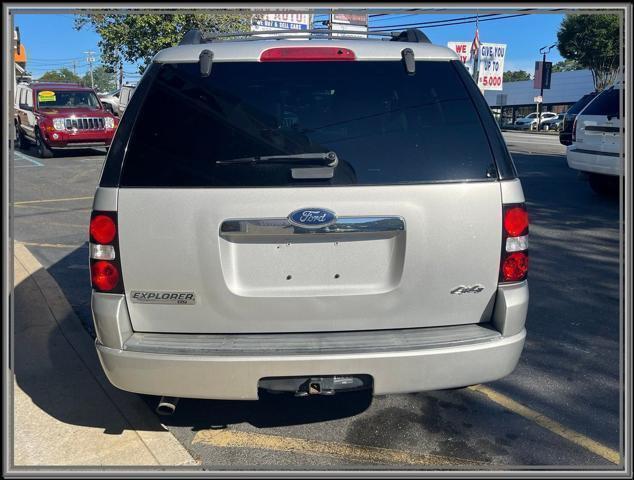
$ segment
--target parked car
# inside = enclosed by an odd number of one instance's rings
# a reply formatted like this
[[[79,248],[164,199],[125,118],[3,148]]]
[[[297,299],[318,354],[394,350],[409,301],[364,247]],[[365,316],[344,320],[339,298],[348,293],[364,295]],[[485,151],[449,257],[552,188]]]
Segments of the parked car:
[[[20,84],[16,87],[14,125],[16,132],[16,147],[22,148],[31,142],[35,143],[38,155],[43,158],[53,156],[53,150],[98,147],[109,147],[118,122],[114,116],[105,110],[92,89],[75,84],[53,83],[35,83],[31,84]]]
[[[534,112],[526,116],[518,119],[514,123],[514,129],[527,129],[532,130],[537,129],[538,123],[538,113]],[[557,118],[558,114],[551,112],[542,112],[541,117],[542,122],[556,118]]]
[[[314,38],[270,38],[207,42],[198,31],[189,32],[180,45],[157,53],[132,97],[118,128],[95,195],[90,225],[91,303],[99,358],[109,381],[122,390],[164,396],[159,411],[173,412],[176,397],[255,400],[262,389],[302,396],[369,388],[375,395],[461,387],[502,378],[514,370],[523,349],[528,298],[528,216],[521,184],[500,131],[481,92],[453,50],[431,44],[422,33],[411,29],[392,41]]]
[[[130,84],[125,84],[121,87],[118,98],[118,102],[116,112],[120,116],[122,116],[134,92],[136,85]]]
[[[563,112],[554,117],[549,118],[542,121],[541,128],[546,131],[552,130],[557,131],[562,127],[565,115]]]
[[[572,129],[575,117],[597,94],[597,92],[593,92],[585,95],[568,109],[565,115],[563,125],[559,133],[559,138],[561,145],[572,145]]]
[[[569,167],[587,173],[590,187],[596,192],[602,195],[618,195],[620,182],[624,172],[623,124],[621,114],[622,98],[621,85],[617,84],[605,90],[595,97],[575,118],[573,128],[572,144],[567,147],[567,162]]]
[[[115,91],[107,93],[97,94],[99,99],[106,110],[115,115],[118,115],[120,89],[115,90]]]

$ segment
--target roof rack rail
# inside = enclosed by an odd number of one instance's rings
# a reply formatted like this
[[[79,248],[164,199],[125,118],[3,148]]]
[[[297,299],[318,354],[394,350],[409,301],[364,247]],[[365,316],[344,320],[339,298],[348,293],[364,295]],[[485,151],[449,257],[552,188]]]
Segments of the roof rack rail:
[[[179,45],[185,45],[200,44],[205,43],[205,39],[200,31],[201,30],[193,29],[187,32],[179,43]]]
[[[431,43],[430,39],[421,31],[418,29],[410,28],[399,33],[393,32],[391,34],[392,36],[391,41],[396,41],[418,43]]]
[[[244,32],[216,33],[206,35],[198,30],[189,30],[183,37],[178,45],[192,45],[203,44],[215,41],[224,41],[232,39],[241,41],[262,40],[276,40],[292,38],[322,39],[326,38],[333,39],[333,34],[337,34],[336,39],[375,40],[377,39],[359,37],[359,33],[352,33],[346,30],[333,30],[321,28],[323,29],[291,30],[279,30]],[[380,40],[391,40],[394,34],[383,32],[367,32],[367,34],[377,37],[387,37]]]

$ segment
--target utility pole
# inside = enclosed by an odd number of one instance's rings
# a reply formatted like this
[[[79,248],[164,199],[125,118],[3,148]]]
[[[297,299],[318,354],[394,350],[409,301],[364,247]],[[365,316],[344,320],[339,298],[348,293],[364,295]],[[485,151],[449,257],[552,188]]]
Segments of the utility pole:
[[[121,88],[123,84],[123,67],[122,62],[120,62],[119,67],[119,68],[118,87]]]
[[[90,51],[88,51],[82,52],[88,55],[86,59],[89,65],[90,76],[91,82],[91,88],[94,89],[94,81],[92,63],[94,62],[95,58],[91,56],[96,52],[88,50]]]
[[[76,62],[77,61],[73,60],[73,73],[76,77]]]
[[[556,44],[552,44],[554,45],[542,47],[539,52],[543,55],[541,72],[540,91],[540,95],[541,101],[537,103],[537,131],[541,131],[541,118],[543,99],[543,93],[544,89],[545,79],[546,54],[550,52],[550,50],[556,46]]]

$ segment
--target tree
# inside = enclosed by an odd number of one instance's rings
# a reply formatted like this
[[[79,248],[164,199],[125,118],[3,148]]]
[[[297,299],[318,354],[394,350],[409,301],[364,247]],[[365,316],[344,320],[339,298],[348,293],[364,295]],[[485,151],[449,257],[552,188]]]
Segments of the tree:
[[[230,13],[190,14],[121,14],[115,13],[85,14],[77,15],[75,19],[75,29],[78,30],[91,25],[101,38],[98,43],[101,53],[102,63],[113,69],[125,62],[134,63],[140,60],[139,73],[143,72],[155,54],[162,49],[177,45],[188,30],[197,29],[207,33],[233,32],[247,30],[250,24],[250,14],[231,9]]]
[[[584,68],[575,61],[573,60],[564,60],[553,64],[552,68],[552,72],[561,72],[570,71],[581,70]]]
[[[94,89],[98,92],[110,92],[116,89],[116,81],[114,71],[105,66],[99,66],[93,69]],[[83,85],[91,86],[90,72],[87,71],[82,80]]]
[[[70,70],[66,68],[60,68],[62,69],[49,71],[43,74],[38,80],[39,81],[53,82],[74,83],[81,83],[81,78],[75,74]]]
[[[523,70],[516,71],[507,71],[503,73],[503,82],[510,82],[528,80],[531,78],[529,73]]]
[[[614,82],[619,68],[619,57],[620,49],[619,34],[621,19],[617,14],[572,14],[566,15],[557,34],[559,51],[565,59],[575,61],[580,67],[591,69],[595,88],[599,92]]]

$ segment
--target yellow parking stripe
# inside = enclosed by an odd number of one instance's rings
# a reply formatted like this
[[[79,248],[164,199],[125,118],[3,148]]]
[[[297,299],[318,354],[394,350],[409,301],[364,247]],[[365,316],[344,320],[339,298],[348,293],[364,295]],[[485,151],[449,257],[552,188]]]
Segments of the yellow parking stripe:
[[[92,200],[95,196],[88,196],[84,197],[61,198],[56,199],[36,200],[26,201],[14,202],[14,205],[21,205],[28,204],[43,203],[58,202],[67,201],[88,200],[88,199]]]
[[[579,433],[567,428],[546,416],[539,413],[496,391],[488,387],[481,385],[467,387],[484,395],[494,402],[513,412],[568,440],[573,443],[585,449],[602,457],[615,464],[620,464],[620,453]]]
[[[480,461],[427,454],[421,454],[391,449],[325,441],[316,441],[298,438],[238,431],[224,429],[222,430],[202,430],[197,432],[192,442],[193,444],[200,443],[218,447],[230,447],[245,448],[318,455],[329,455],[362,462],[416,465],[477,465],[485,463]]]

